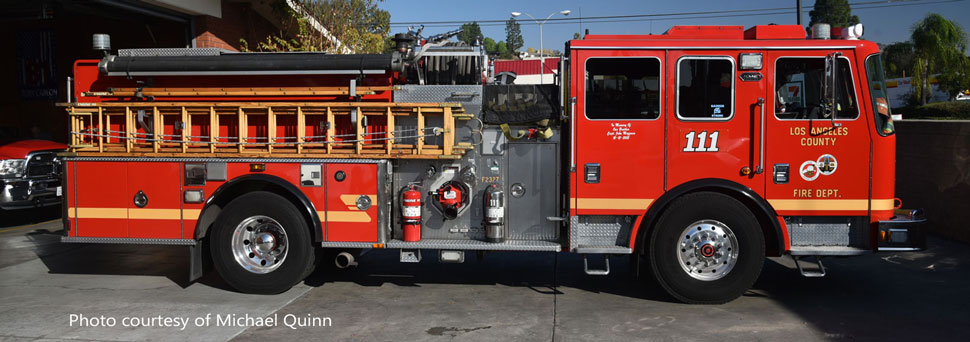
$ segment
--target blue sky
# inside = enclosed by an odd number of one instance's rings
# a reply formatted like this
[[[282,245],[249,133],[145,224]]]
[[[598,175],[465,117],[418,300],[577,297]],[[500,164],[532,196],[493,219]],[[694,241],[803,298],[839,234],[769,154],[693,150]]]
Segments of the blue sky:
[[[503,0],[470,1],[440,0],[417,1],[385,0],[378,5],[391,13],[391,23],[404,22],[499,20],[508,19],[512,11],[524,12],[541,19],[560,10],[571,10],[570,18],[581,17],[738,10],[789,7],[794,8],[796,0],[757,0],[741,1],[719,0],[684,0],[678,1],[640,0],[594,1],[556,0],[521,1]],[[939,0],[918,0],[907,6],[861,9],[854,9],[852,13],[858,16],[865,27],[865,39],[880,43],[889,43],[908,40],[911,26],[931,12],[939,13],[961,25],[965,30],[970,31],[970,1],[943,2]],[[793,8],[790,13],[719,18],[708,18],[648,20],[606,23],[583,22],[582,29],[589,29],[591,34],[629,34],[662,33],[672,25],[742,25],[746,27],[759,24],[796,24],[796,16]],[[571,39],[574,33],[581,32],[579,23],[555,23],[551,21],[543,25],[544,47],[548,49],[561,49],[565,41]],[[539,47],[539,36],[538,25],[522,25],[522,33],[526,47]],[[505,39],[504,23],[493,26],[482,25],[484,35],[497,41]],[[446,26],[425,27],[425,36],[458,28],[460,23]],[[807,25],[814,0],[803,0],[803,25]],[[391,33],[405,32],[407,27],[391,25]],[[850,0],[850,3],[872,2],[874,0]],[[552,18],[563,18],[557,14]],[[523,14],[524,21],[530,20]]]

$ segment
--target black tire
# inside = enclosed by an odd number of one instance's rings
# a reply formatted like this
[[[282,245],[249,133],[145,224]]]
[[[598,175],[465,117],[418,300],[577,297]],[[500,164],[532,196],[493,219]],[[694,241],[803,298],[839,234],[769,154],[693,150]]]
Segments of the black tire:
[[[284,292],[301,281],[312,272],[316,262],[316,254],[307,224],[295,207],[286,199],[273,193],[258,191],[245,194],[231,201],[219,215],[209,236],[213,266],[228,284],[241,292],[259,294],[274,294]],[[235,252],[243,251],[238,249],[234,252],[233,241],[240,238],[234,235],[238,227],[251,231],[248,227],[240,225],[249,220],[254,225],[267,222],[278,231],[282,230],[285,234],[277,234],[273,246],[277,246],[281,240],[286,252],[273,269],[262,268],[258,265],[249,265],[250,271],[243,263],[249,261],[237,261]],[[244,240],[244,246],[249,246],[254,243]]]
[[[740,297],[757,279],[763,267],[765,257],[764,236],[757,219],[745,205],[730,196],[712,192],[699,192],[686,195],[674,201],[660,217],[651,233],[648,245],[649,273],[673,297],[686,303],[697,304],[721,304]],[[721,254],[706,256],[715,261],[710,268],[696,269],[697,273],[710,272],[706,275],[690,272],[680,263],[691,264],[683,255],[713,250],[704,248],[694,249],[679,247],[695,238],[694,228],[702,226],[706,229],[725,231],[721,224],[728,228],[722,241],[728,241],[728,235],[734,234],[734,243],[718,244],[717,253],[732,253],[736,248],[736,258],[725,257],[718,259]],[[722,261],[726,266],[733,259],[733,267],[722,270],[722,274],[715,274]],[[704,277],[721,277],[714,279],[697,279]],[[721,233],[714,237],[720,239]]]

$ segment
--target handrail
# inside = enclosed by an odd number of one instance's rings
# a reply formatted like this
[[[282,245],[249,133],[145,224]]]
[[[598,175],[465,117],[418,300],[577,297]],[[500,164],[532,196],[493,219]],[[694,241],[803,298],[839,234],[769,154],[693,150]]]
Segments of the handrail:
[[[759,96],[758,101],[758,105],[760,108],[760,119],[759,142],[760,146],[759,159],[759,163],[754,170],[755,174],[760,174],[764,172],[764,167],[763,169],[764,161],[765,139],[765,99]]]

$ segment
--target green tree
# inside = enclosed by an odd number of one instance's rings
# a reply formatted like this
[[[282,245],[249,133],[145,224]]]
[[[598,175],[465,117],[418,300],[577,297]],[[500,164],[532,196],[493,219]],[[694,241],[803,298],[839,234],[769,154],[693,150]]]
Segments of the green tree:
[[[385,49],[385,38],[389,33],[390,13],[378,7],[378,3],[383,0],[301,0],[301,3],[307,11],[323,25],[340,41],[356,53],[379,53]]]
[[[883,54],[883,62],[887,78],[893,78],[906,77],[912,69],[913,55],[913,44],[908,41],[904,42],[896,42],[882,48]]]
[[[496,49],[495,51],[497,55],[501,58],[509,59],[512,58],[512,52],[508,49],[508,45],[505,41],[501,41],[496,44]]]
[[[810,17],[809,28],[815,24],[820,23],[824,23],[829,24],[833,27],[846,27],[857,24],[860,22],[858,17],[851,14],[851,8],[847,0],[817,0],[814,5],[813,10],[809,12]]]
[[[515,54],[522,48],[524,44],[524,40],[521,34],[520,24],[516,21],[514,17],[510,17],[510,19],[506,23],[506,40],[507,48],[510,54]]]
[[[341,53],[343,49],[324,36],[317,25],[323,26],[334,38],[353,53],[379,53],[385,51],[388,43],[390,13],[381,9],[376,4],[384,0],[299,0],[300,9],[308,16],[291,9],[286,0],[272,0],[271,7],[281,23],[281,31],[257,43],[253,50],[260,51],[325,51],[333,53]],[[247,41],[241,39],[242,51],[251,50]]]
[[[481,29],[477,22],[472,22],[470,23],[466,23],[461,26],[462,32],[458,34],[458,40],[472,46],[477,39],[482,39],[483,37]]]
[[[968,87],[967,76],[970,76],[970,64],[965,54],[967,43],[967,34],[959,25],[936,13],[932,13],[920,21],[913,25],[911,37],[914,50],[912,80],[915,95],[919,98],[922,104],[926,104],[929,93],[929,77],[934,74],[939,74],[938,78],[940,89],[952,96]]]
[[[488,37],[484,39],[483,44],[484,47],[486,52],[490,54],[494,53],[496,50],[497,42],[493,39],[489,37]]]

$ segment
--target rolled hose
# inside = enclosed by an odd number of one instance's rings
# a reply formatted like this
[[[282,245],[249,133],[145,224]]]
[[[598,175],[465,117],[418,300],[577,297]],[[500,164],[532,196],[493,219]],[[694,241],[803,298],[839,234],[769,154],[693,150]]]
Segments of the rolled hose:
[[[297,74],[324,71],[340,71],[369,70],[396,71],[404,70],[398,54],[364,54],[336,55],[321,53],[227,53],[211,56],[107,56],[98,64],[102,74],[115,75],[132,75],[212,73],[240,74],[245,73]]]

